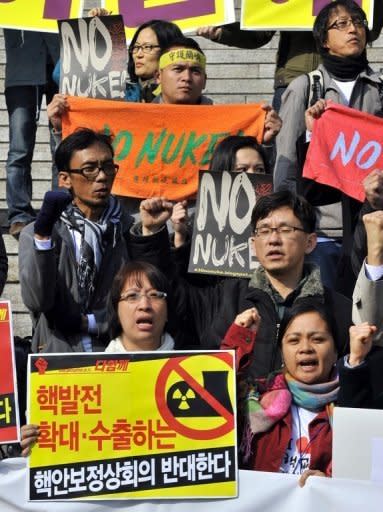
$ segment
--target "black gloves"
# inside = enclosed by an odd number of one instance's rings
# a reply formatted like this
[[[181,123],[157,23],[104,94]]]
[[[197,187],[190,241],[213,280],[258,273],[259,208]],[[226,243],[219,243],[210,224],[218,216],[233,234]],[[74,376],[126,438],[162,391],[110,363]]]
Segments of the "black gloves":
[[[71,202],[72,198],[71,194],[69,192],[59,191],[49,191],[45,194],[41,208],[34,225],[34,233],[41,236],[51,236],[54,224],[59,219],[61,214],[69,203]]]

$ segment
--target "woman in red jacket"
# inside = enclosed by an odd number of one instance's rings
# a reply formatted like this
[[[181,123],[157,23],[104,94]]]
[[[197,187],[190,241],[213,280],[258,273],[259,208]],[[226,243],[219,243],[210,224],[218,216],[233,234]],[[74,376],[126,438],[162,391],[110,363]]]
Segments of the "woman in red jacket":
[[[253,354],[253,347],[261,320],[256,308],[249,309],[238,315],[226,335],[221,348],[236,348],[239,385],[239,419],[242,424],[240,430],[240,457],[243,468],[263,471],[280,472],[302,475],[300,482],[302,486],[309,475],[331,476],[332,441],[331,418],[332,407],[337,398],[339,386],[335,364],[337,360],[336,335],[331,315],[319,301],[308,298],[297,302],[291,309],[287,311],[280,326],[278,340],[281,346],[284,363],[280,371],[270,374],[266,379],[253,379],[247,374],[245,369],[249,362],[249,354]]]

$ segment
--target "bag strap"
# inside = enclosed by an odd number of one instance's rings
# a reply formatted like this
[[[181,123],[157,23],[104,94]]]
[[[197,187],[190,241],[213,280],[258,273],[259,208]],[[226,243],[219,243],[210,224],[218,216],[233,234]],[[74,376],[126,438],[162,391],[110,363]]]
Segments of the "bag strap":
[[[320,99],[324,97],[324,79],[323,74],[321,70],[317,69],[306,74],[308,80],[307,93],[306,97],[307,97],[307,109],[313,105]]]

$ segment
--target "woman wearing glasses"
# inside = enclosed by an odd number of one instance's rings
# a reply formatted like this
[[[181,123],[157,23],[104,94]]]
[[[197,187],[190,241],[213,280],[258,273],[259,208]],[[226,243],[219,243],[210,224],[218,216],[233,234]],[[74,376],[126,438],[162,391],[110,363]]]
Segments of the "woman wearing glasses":
[[[135,261],[126,264],[115,277],[112,287],[110,299],[111,323],[111,334],[112,340],[106,348],[105,352],[152,351],[174,350],[174,341],[171,335],[167,332],[168,320],[169,303],[171,296],[169,283],[164,274],[151,264],[139,261]]]
[[[162,50],[170,45],[172,41],[182,37],[182,33],[178,26],[173,23],[163,20],[151,20],[139,26],[134,35],[129,47],[128,73],[131,80],[127,83],[126,96],[126,100],[129,101],[150,103],[155,98],[154,91],[158,87],[157,76],[160,55]]]

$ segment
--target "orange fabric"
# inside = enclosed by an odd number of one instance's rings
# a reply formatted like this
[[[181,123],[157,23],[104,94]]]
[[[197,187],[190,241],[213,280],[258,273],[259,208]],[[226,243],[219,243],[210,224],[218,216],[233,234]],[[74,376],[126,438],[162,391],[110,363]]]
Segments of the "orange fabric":
[[[207,168],[215,145],[226,136],[236,134],[253,135],[261,142],[263,135],[265,113],[258,104],[222,105],[173,105],[132,103],[75,97],[69,97],[70,110],[68,115],[63,117],[63,133],[64,137],[79,127],[87,127],[97,130],[106,130],[114,135],[115,160],[120,166],[112,192],[118,195],[142,198],[160,196],[176,201],[194,196],[198,187],[198,173],[200,169]]]

